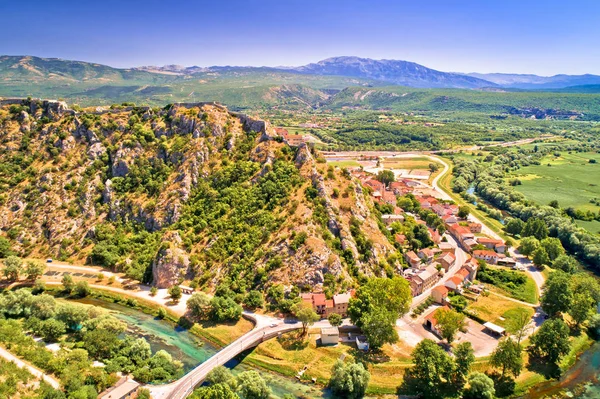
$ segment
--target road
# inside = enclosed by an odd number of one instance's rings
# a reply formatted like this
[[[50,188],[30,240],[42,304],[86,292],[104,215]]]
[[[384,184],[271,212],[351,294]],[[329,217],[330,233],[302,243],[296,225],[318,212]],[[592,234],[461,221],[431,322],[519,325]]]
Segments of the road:
[[[27,369],[31,374],[40,379],[51,385],[54,389],[60,389],[60,383],[54,378],[46,374],[41,370],[31,365],[20,359],[5,349],[0,347],[0,356],[7,360],[16,364],[20,368]]]

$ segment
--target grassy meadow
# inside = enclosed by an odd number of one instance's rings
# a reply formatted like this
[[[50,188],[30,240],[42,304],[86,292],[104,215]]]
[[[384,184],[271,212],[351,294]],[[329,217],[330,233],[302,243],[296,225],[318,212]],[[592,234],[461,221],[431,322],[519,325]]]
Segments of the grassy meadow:
[[[583,210],[599,211],[600,207],[589,202],[595,198],[600,198],[600,154],[594,153],[562,153],[557,158],[553,154],[546,157],[542,160],[541,165],[534,165],[521,168],[512,176],[521,179],[522,185],[514,187],[529,199],[541,204],[547,204],[553,200],[557,200],[562,208],[571,207]],[[594,159],[597,163],[590,163],[589,159]],[[593,227],[591,225],[582,227]],[[600,224],[594,226],[598,228]]]

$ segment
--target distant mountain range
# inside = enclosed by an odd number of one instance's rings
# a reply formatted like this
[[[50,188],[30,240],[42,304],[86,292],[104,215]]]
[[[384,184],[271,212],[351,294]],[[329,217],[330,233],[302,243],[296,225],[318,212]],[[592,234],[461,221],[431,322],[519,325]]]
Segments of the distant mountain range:
[[[377,85],[398,85],[421,88],[499,89],[510,88],[532,90],[563,89],[573,86],[600,85],[600,75],[557,75],[549,77],[528,74],[478,73],[454,73],[438,71],[412,62],[397,60],[377,60],[349,56],[329,58],[315,63],[297,67],[257,67],[235,66],[186,67],[177,65],[169,65],[161,67],[147,66],[125,69],[116,68],[95,63],[28,56],[0,56],[0,85],[4,82],[24,81],[33,82],[87,82],[94,81],[110,83],[134,80],[142,80],[151,83],[169,83],[190,75],[217,73],[223,74],[264,75],[275,74],[343,77],[358,79],[354,85],[372,84]],[[299,83],[292,79],[285,82],[290,84]]]
[[[596,85],[600,84],[600,76],[588,74],[582,75],[567,75],[561,74],[548,77],[529,74],[514,74],[492,73],[487,74],[475,73],[470,73],[465,75],[491,82],[503,87],[527,89],[556,89],[565,88],[573,86]]]

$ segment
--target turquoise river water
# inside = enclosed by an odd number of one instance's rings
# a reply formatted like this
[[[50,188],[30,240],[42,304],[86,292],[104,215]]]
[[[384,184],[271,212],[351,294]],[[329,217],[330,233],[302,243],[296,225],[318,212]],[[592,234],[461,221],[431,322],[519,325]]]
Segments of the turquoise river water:
[[[97,306],[108,310],[116,317],[128,324],[130,333],[140,337],[144,337],[150,344],[153,351],[164,349],[172,355],[174,359],[182,361],[186,372],[203,362],[217,352],[217,348],[193,335],[189,331],[175,326],[169,322],[157,319],[153,316],[125,306],[92,298],[84,298],[75,302]],[[267,380],[275,398],[281,398],[285,393],[290,393],[299,398],[323,398],[328,396],[324,391],[312,385],[304,384],[293,379],[252,368],[233,359],[233,360],[226,364],[235,374],[248,370],[254,370],[258,372]]]

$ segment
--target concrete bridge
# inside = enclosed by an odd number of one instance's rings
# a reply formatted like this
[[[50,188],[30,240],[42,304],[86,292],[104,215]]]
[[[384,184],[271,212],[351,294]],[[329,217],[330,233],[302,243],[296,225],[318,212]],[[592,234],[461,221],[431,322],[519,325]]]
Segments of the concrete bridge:
[[[243,316],[255,322],[255,328],[233,342],[205,361],[180,379],[172,383],[166,385],[152,386],[147,386],[151,392],[152,398],[157,399],[183,399],[190,395],[196,387],[202,383],[210,371],[216,367],[223,365],[236,356],[246,350],[256,346],[266,340],[279,336],[280,334],[302,328],[302,324],[298,322],[286,323],[281,320],[246,312]]]

